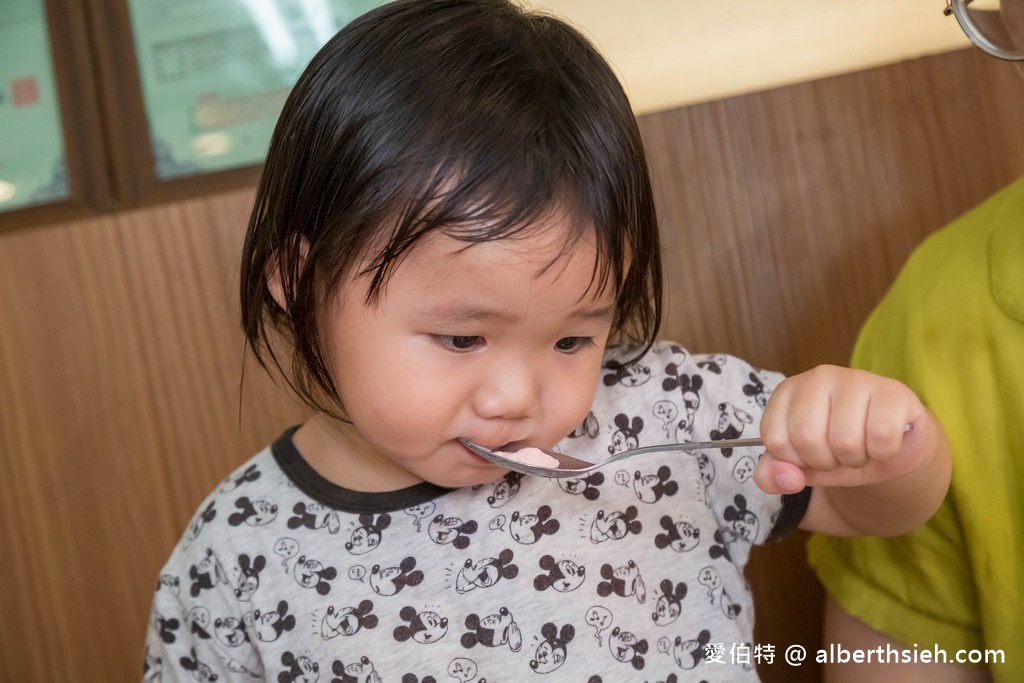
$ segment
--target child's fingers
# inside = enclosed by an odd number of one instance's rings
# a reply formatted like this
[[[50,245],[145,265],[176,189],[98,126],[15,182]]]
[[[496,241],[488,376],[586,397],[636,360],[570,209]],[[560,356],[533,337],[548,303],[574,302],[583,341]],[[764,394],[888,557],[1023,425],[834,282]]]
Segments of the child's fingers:
[[[879,393],[872,400],[868,408],[867,423],[865,430],[865,449],[872,460],[887,460],[899,454],[903,446],[908,424],[911,424],[923,414],[924,410],[919,401],[909,393]]]
[[[799,492],[806,486],[827,488],[832,487],[851,487],[868,485],[890,480],[905,473],[913,468],[913,462],[901,463],[901,459],[871,459],[862,467],[855,467],[840,465],[828,470],[804,468],[792,463],[779,460],[768,451],[759,460],[755,473],[755,480],[758,486],[767,493],[776,495]],[[905,440],[915,438],[915,434],[906,434],[905,427],[900,430],[900,441],[901,447]]]
[[[829,416],[831,404],[828,392],[822,389],[821,377],[825,371],[816,369],[795,377],[789,384],[784,380],[769,402],[761,425],[762,439],[768,451],[775,459],[795,465],[820,469],[831,469],[837,466],[828,442]]]
[[[772,495],[791,494],[801,491],[807,485],[805,472],[799,467],[791,463],[778,460],[769,453],[765,453],[760,459],[755,471],[755,481],[760,488],[767,493]]]
[[[776,495],[797,493],[806,486],[826,488],[863,486],[885,480],[886,476],[880,476],[873,467],[863,468],[841,466],[828,470],[802,469],[793,464],[776,460],[769,454],[764,454],[755,471],[755,481],[760,488],[767,493]]]
[[[870,404],[870,395],[859,383],[848,383],[835,386],[828,426],[828,443],[832,453],[839,466],[854,467],[863,467],[869,459],[869,454],[866,448],[866,425]]]

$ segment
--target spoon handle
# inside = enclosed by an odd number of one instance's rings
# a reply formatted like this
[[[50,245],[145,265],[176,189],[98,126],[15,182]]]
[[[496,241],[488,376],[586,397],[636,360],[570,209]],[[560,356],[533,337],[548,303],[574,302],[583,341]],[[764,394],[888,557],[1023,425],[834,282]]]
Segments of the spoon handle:
[[[630,449],[617,453],[598,463],[603,466],[619,460],[643,454],[660,452],[679,451],[689,452],[697,450],[737,448],[763,446],[761,438],[750,438],[672,443]]]
[[[716,440],[710,441],[684,442],[642,447],[625,451],[616,455],[631,456],[646,453],[674,451],[690,451],[708,449],[720,449],[750,447],[763,446],[762,440],[757,437],[748,438]]]

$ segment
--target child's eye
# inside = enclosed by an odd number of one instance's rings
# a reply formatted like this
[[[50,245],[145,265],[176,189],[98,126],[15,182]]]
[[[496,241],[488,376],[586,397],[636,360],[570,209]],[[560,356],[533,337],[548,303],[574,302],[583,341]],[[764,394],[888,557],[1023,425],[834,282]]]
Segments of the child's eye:
[[[435,338],[440,345],[452,351],[468,351],[483,343],[483,338],[479,336],[465,336],[437,335]]]
[[[592,337],[566,337],[557,341],[555,345],[556,349],[564,353],[571,353],[592,347],[594,344]]]

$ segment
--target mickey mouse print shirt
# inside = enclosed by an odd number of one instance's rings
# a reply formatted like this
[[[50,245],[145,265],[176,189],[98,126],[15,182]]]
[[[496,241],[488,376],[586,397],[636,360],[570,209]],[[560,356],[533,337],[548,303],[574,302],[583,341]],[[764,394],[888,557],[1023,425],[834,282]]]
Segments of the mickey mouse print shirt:
[[[623,681],[758,680],[753,668],[714,655],[752,642],[753,608],[743,571],[751,546],[794,528],[805,512],[809,492],[782,498],[761,493],[751,478],[761,448],[640,455],[577,479],[543,479],[510,473],[491,484],[451,490],[424,483],[399,491],[369,494],[342,489],[319,476],[293,447],[290,430],[232,474],[202,504],[159,576],[146,641],[145,681],[245,681],[379,683],[542,681],[619,682]],[[729,356],[693,356],[679,346],[661,342],[635,363],[622,363],[622,354],[610,349],[596,401],[584,424],[558,446],[562,451],[593,462],[627,448],[690,440],[722,439],[755,434],[767,397],[781,378]]]

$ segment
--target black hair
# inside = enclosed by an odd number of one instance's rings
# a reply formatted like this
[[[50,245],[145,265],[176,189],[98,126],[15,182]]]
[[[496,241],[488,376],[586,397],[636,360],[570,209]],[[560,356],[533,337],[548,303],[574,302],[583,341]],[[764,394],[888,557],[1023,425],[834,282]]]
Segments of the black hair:
[[[593,285],[618,292],[611,344],[638,344],[638,355],[651,346],[661,322],[662,277],[658,228],[645,154],[636,121],[624,91],[608,64],[581,33],[557,18],[525,10],[506,0],[398,0],[366,13],[348,24],[315,55],[289,94],[272,137],[247,230],[241,264],[241,313],[246,342],[263,368],[273,364],[307,405],[332,415],[344,410],[327,368],[319,315],[343,278],[354,272],[369,277],[367,304],[376,301],[401,258],[424,235],[437,229],[468,244],[511,237],[554,214],[567,217],[573,231],[563,251],[567,252],[593,228],[598,254]],[[284,307],[273,298],[267,278],[280,276]],[[274,332],[290,344],[290,358],[283,359],[274,348]]]

